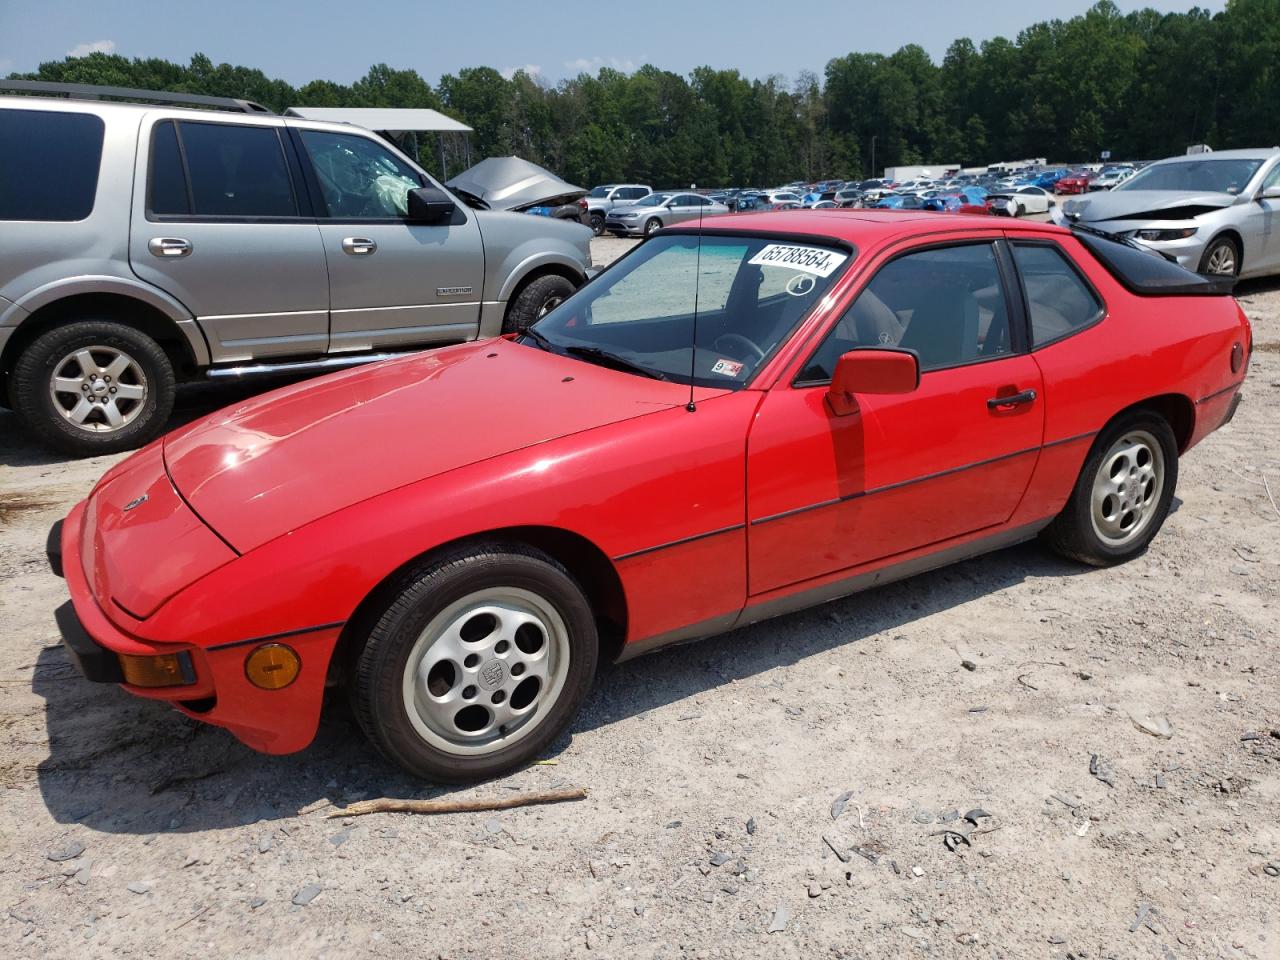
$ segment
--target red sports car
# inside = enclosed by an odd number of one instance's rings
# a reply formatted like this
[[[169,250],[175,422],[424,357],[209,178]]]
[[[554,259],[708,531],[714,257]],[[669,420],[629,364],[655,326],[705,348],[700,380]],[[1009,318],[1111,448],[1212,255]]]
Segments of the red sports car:
[[[1054,192],[1060,195],[1081,194],[1089,191],[1091,182],[1098,176],[1094,171],[1085,171],[1069,175],[1058,180],[1054,186]]]
[[[601,662],[720,632],[1038,536],[1053,550],[1089,564],[1110,565],[1140,554],[1166,519],[1182,455],[1234,414],[1251,349],[1251,327],[1220,281],[1196,276],[1153,254],[1091,233],[1041,224],[853,210],[720,217],[702,227],[660,230],[521,335],[422,353],[280,389],[186,426],[115,466],[50,535],[49,556],[72,594],[57,616],[67,645],[86,675],[224,727],[255,749],[280,754],[305,748],[315,735],[325,687],[345,687],[367,736],[390,759],[424,778],[452,780],[492,776],[537,756],[574,717]]]

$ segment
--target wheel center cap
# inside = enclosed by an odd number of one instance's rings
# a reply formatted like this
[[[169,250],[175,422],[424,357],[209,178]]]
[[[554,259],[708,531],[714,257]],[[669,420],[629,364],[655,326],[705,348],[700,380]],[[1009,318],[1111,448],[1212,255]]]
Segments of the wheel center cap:
[[[91,382],[91,392],[98,396],[105,394],[109,388],[103,379],[96,379]]]
[[[498,660],[491,660],[480,669],[478,678],[482,686],[489,690],[493,690],[502,685],[506,678],[507,672],[503,663]]]

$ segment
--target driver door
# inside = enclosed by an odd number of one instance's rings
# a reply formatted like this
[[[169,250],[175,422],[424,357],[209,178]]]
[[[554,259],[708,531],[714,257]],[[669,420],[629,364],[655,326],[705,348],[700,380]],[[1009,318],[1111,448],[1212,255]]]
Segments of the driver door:
[[[474,213],[459,206],[450,222],[437,224],[409,223],[405,218],[407,191],[432,182],[371,135],[293,127],[316,200],[317,220],[327,261],[330,297],[329,352],[336,353],[469,340],[477,336],[484,277],[484,249]]]

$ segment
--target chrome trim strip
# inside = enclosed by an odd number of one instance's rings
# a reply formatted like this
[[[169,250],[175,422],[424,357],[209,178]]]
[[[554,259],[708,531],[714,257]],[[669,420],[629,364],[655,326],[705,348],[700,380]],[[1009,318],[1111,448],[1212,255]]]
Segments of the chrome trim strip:
[[[1200,405],[1210,401],[1222,395],[1238,389],[1242,386],[1244,381],[1242,380],[1232,384],[1227,387],[1210,394],[1195,401],[1195,405]]]
[[[275,634],[224,643],[204,648],[205,652],[212,652],[260,643],[266,643],[301,635],[345,626],[345,621],[329,623],[287,631]]]
[[[416,349],[407,351],[370,354],[355,354],[326,358],[321,360],[255,364],[230,367],[211,367],[205,371],[206,378],[216,379],[279,373],[332,369],[357,365],[413,355],[422,351]]]
[[[258,312],[242,314],[216,315],[203,315],[196,318],[200,322],[219,320],[230,320],[290,316],[324,316],[330,311],[323,309],[318,310],[283,311],[273,312]]]

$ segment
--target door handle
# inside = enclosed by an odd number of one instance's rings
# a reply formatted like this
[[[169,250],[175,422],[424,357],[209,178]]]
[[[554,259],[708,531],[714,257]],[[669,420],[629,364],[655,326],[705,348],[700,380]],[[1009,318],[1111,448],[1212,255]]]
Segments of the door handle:
[[[152,238],[148,243],[148,249],[151,254],[159,258],[179,258],[188,256],[192,253],[193,247],[190,241],[180,238]]]
[[[987,407],[993,410],[1035,402],[1038,393],[1033,389],[1028,389],[1012,395],[994,397],[987,400]]]
[[[349,255],[356,256],[366,256],[375,253],[377,249],[377,245],[375,241],[367,238],[347,237],[342,240],[341,245],[343,251]]]

